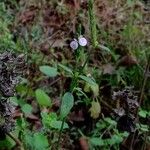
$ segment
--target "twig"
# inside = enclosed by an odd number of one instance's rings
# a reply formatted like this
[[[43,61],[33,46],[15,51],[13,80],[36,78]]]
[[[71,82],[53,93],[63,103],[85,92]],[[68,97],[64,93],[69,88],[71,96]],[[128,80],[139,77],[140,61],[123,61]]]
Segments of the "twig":
[[[61,77],[58,78],[50,83],[49,85],[51,86],[58,82],[60,79],[61,81]]]
[[[111,106],[106,102],[101,99],[100,102],[112,111],[117,114]]]
[[[139,103],[140,108],[141,106],[144,93],[145,85],[146,87],[147,80],[148,76],[147,78],[147,73],[149,69],[150,65],[150,56],[149,56],[147,64],[145,69],[143,82],[142,87],[140,92]],[[131,142],[129,150],[132,150],[134,142],[135,134],[137,132],[134,132]],[[135,114],[136,117],[136,120],[138,120],[138,113],[139,107],[136,112],[136,116]]]
[[[97,41],[97,31],[96,24],[97,26],[96,21],[96,20],[94,12],[94,0],[89,0],[88,3],[88,10],[89,20],[90,30],[91,34],[90,32],[91,36],[92,44],[93,48],[96,48],[98,42]]]
[[[148,76],[147,78],[147,75],[150,65],[150,56],[149,56],[147,64],[144,75],[143,86],[142,84],[141,92],[139,100],[139,106],[141,106],[142,102],[143,94],[144,96],[144,91],[147,80]]]

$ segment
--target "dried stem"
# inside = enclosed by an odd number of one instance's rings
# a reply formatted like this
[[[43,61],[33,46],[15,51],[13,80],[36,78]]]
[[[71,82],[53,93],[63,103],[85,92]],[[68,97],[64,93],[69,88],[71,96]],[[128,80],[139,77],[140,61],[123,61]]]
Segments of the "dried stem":
[[[148,77],[147,74],[149,70],[150,66],[150,58],[149,56],[147,64],[144,75],[143,84],[141,90],[140,94],[141,92],[139,100],[139,104],[141,107],[142,102],[143,94],[144,96],[144,91],[147,80]]]
[[[148,78],[147,74],[149,70],[150,64],[150,55],[148,58],[148,61],[145,69],[143,81],[142,84],[143,82],[141,89],[139,99],[139,105],[141,108],[143,96],[144,94],[144,90],[147,82],[147,78]],[[134,141],[135,135],[136,132],[134,132],[131,142],[129,150],[132,150],[133,148]],[[138,107],[136,114],[136,120],[138,120],[138,112],[139,108]]]

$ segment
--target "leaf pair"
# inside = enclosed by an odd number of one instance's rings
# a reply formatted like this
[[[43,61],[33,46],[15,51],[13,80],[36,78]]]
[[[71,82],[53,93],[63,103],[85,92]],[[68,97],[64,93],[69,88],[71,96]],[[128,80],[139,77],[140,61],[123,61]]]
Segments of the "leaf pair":
[[[66,93],[65,93],[62,99],[62,101],[60,109],[60,118],[62,119],[66,117],[68,115],[74,104],[74,98],[72,94],[73,93],[68,92]],[[36,98],[40,106],[43,106],[50,107],[52,104],[50,97],[42,90],[41,89],[37,89],[35,92],[36,96]]]

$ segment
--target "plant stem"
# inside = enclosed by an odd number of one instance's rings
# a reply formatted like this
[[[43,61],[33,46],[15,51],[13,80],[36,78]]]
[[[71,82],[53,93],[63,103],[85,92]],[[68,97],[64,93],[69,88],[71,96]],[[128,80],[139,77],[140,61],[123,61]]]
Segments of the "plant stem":
[[[149,70],[150,64],[150,57],[149,55],[148,59],[144,74],[143,82],[141,83],[143,83],[141,88],[139,100],[139,105],[141,108],[143,96],[144,95],[144,91],[147,81],[147,77],[148,79],[147,74]],[[132,150],[133,148],[134,140],[135,136],[135,132],[134,130],[134,134],[133,134],[130,146],[129,150]],[[138,110],[140,109],[137,109],[136,113],[135,117],[136,115],[136,120],[138,120]]]
[[[147,64],[144,75],[143,84],[141,90],[141,92],[139,100],[139,106],[141,106],[142,102],[143,94],[144,96],[144,91],[148,77],[147,76],[148,70],[149,72],[150,64],[150,56],[149,56]]]
[[[84,71],[83,70],[88,62],[90,57],[90,55],[89,53],[82,67],[81,68],[80,73]]]
[[[58,142],[57,149],[59,150],[60,149],[60,145],[61,137],[64,125],[66,117],[64,118],[63,118],[61,126],[59,133]],[[71,82],[70,92],[73,92],[73,90],[76,86],[78,77],[76,76],[76,72],[75,72],[72,83]]]
[[[74,72],[73,79],[71,83],[70,92],[73,93],[74,89],[77,85],[78,79],[78,75],[82,73],[83,71],[83,70],[88,62],[90,55],[90,53],[88,53],[88,55],[82,67],[80,67],[82,68],[78,70],[77,65],[76,65],[74,70],[76,70]],[[57,148],[59,150],[59,147],[62,133],[64,124],[65,122],[66,117],[64,118],[63,118],[61,126],[59,133],[58,143]],[[79,53],[76,53],[76,62],[78,62]],[[82,49],[77,49],[80,50]]]
[[[93,0],[89,0],[88,3],[88,7],[89,21],[91,36],[92,44],[93,48],[96,48],[97,44],[97,32],[96,25],[96,21],[94,13],[94,1]]]
[[[65,118],[63,118],[61,126],[59,133],[58,142],[57,149],[59,150],[60,146],[59,148],[60,145],[61,137],[63,129],[64,124],[65,122]]]

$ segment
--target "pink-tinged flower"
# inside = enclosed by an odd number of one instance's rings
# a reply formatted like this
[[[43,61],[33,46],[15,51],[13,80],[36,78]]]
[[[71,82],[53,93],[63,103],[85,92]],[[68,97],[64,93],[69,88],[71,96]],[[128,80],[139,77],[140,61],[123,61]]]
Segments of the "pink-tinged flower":
[[[81,35],[78,39],[79,45],[82,46],[86,46],[87,45],[87,41],[86,38],[85,38],[82,36]]]
[[[71,40],[70,47],[74,50],[76,50],[78,47],[78,42],[75,38],[72,42]]]

